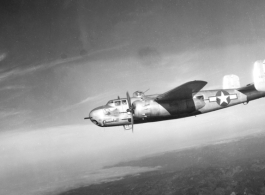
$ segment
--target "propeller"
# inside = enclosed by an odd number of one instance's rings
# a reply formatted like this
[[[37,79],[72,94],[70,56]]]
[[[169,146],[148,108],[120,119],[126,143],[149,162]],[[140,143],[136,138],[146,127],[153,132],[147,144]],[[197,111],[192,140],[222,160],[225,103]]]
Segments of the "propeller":
[[[133,127],[134,123],[133,114],[134,113],[133,109],[133,105],[131,103],[131,99],[128,92],[126,94],[129,107],[130,108],[126,111],[131,113],[131,119],[132,131],[133,133]]]

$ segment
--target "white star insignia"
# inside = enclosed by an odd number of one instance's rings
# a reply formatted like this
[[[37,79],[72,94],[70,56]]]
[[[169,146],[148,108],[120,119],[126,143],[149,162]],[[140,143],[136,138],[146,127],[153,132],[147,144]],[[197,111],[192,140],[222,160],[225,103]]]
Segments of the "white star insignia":
[[[227,97],[228,99],[229,95],[224,95],[223,91],[222,93],[221,91],[221,96],[217,96],[217,97],[220,101],[220,106],[224,101],[227,105],[228,104]]]

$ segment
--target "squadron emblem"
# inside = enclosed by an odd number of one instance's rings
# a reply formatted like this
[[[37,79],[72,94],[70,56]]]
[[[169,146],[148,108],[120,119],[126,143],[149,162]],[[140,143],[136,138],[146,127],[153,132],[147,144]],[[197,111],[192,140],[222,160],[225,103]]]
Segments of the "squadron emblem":
[[[237,99],[237,94],[234,94],[230,95],[227,91],[223,90],[221,90],[217,92],[216,95],[216,96],[209,97],[209,101],[212,102],[217,102],[217,104],[223,107],[228,106],[230,104],[231,100],[236,99]]]

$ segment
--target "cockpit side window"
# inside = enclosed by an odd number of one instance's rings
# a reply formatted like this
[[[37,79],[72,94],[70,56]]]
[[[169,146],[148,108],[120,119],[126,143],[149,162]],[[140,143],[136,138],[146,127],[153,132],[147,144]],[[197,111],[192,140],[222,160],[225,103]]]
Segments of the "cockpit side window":
[[[120,106],[122,104],[120,103],[122,102],[118,101],[113,102],[115,103],[115,106]]]
[[[122,105],[127,105],[127,101],[126,100],[122,100]]]
[[[108,101],[107,105],[109,105],[113,104],[113,100],[109,100],[111,101]]]

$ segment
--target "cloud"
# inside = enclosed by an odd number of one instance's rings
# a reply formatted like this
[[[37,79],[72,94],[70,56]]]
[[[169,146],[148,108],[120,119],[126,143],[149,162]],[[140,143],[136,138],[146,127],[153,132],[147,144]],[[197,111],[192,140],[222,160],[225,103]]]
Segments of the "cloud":
[[[105,99],[106,96],[113,95],[116,93],[109,91],[108,92],[104,92],[93,96],[88,97],[75,104],[75,105],[79,105],[90,102]]]
[[[121,130],[107,133],[95,126],[87,125],[71,125],[67,126],[62,126],[39,129],[19,131],[15,131],[0,133],[0,157],[1,161],[0,172],[0,187],[0,193],[4,191],[4,194],[40,194],[60,189],[67,190],[73,187],[77,187],[81,185],[86,185],[99,180],[108,178],[110,176],[117,176],[144,171],[148,171],[144,167],[140,169],[126,168],[121,169],[117,168],[104,170],[106,169],[101,170],[103,166],[111,165],[127,159],[132,158],[129,154],[136,158],[144,154],[146,149],[144,140],[148,140],[149,136],[144,136],[138,135],[134,136],[129,132],[125,132]],[[145,147],[139,152],[135,147],[131,147],[135,142]],[[37,193],[36,190],[42,190]],[[134,137],[138,137],[137,141]]]
[[[11,86],[6,86],[2,88],[0,88],[0,91],[9,90],[14,90],[25,89],[26,87],[27,86],[17,85],[9,85]]]
[[[17,69],[14,69],[9,71],[3,72],[3,70],[1,74],[0,72],[0,81],[7,80],[5,79],[12,77],[10,76],[15,75],[19,72],[18,71]]]
[[[44,125],[44,124],[48,125],[52,124],[50,120],[47,121],[44,119],[49,118],[55,116],[57,116],[60,112],[60,114],[64,114],[65,113],[69,116],[67,112],[76,110],[82,106],[82,105],[91,103],[91,105],[89,106],[97,104],[95,103],[98,102],[102,102],[103,98],[104,100],[107,95],[114,95],[114,93],[110,92],[107,92],[99,94],[92,96],[90,96],[79,101],[75,103],[69,105],[65,105],[59,108],[52,110],[47,114],[43,114],[39,117],[35,117],[36,121],[40,121],[36,124],[40,125]],[[93,104],[92,103],[93,101]]]
[[[145,66],[149,67],[153,67],[161,65],[162,59],[162,55],[156,48],[147,46],[149,47],[143,47],[138,50],[138,56],[142,65]]]
[[[252,128],[236,128],[230,125],[240,118],[234,117],[235,115],[225,111],[222,115],[218,111],[214,115],[220,118],[221,124],[226,118],[226,123],[220,126],[211,118],[202,116],[179,120],[156,123],[152,123],[136,126],[136,130],[134,134],[115,127],[105,130],[96,126],[88,125],[79,125],[57,126],[46,128],[30,130],[26,129],[18,131],[4,132],[0,133],[0,157],[1,161],[0,172],[0,193],[5,194],[41,194],[44,192],[53,192],[56,190],[61,190],[65,191],[71,188],[89,184],[92,180],[105,179],[109,176],[120,176],[124,173],[132,173],[119,168],[115,169],[102,170],[102,167],[115,164],[122,161],[126,161],[157,153],[210,143],[229,138],[235,138],[242,135],[249,135],[258,132],[262,129],[262,124],[253,132],[253,125],[248,124]],[[238,124],[243,123],[239,119]],[[133,169],[132,171],[141,171]]]
[[[26,114],[29,112],[27,111],[19,111],[13,110],[15,111],[0,111],[0,119],[13,116],[22,115]]]
[[[110,94],[110,92],[107,93],[107,92],[103,93],[93,96],[90,96],[74,104],[60,108],[56,111],[55,112],[55,113],[59,112],[63,112],[77,108],[82,105],[90,102],[100,101],[106,97],[106,96]]]
[[[0,62],[4,60],[7,56],[7,53],[1,53],[0,56]]]
[[[61,65],[72,62],[78,61],[83,59],[86,60],[93,56],[101,54],[105,52],[109,52],[115,50],[121,49],[129,44],[127,43],[123,43],[125,44],[117,45],[112,47],[101,49],[94,51],[82,56],[78,56],[65,59],[61,59],[53,61],[46,63],[36,65],[32,66],[29,66],[25,68],[16,67],[16,68],[9,70],[4,70],[0,71],[0,82],[3,81],[10,79],[17,78],[15,77],[23,76],[34,73],[35,72],[41,71]]]
[[[13,69],[0,72],[0,81],[5,81],[5,80],[14,78],[20,76],[24,76],[28,74],[30,74],[34,72],[40,71],[56,66],[66,63],[78,60],[82,58],[83,57],[74,57],[69,59],[59,60],[53,61],[49,63],[40,64],[35,66],[31,66],[24,68],[17,67]]]

